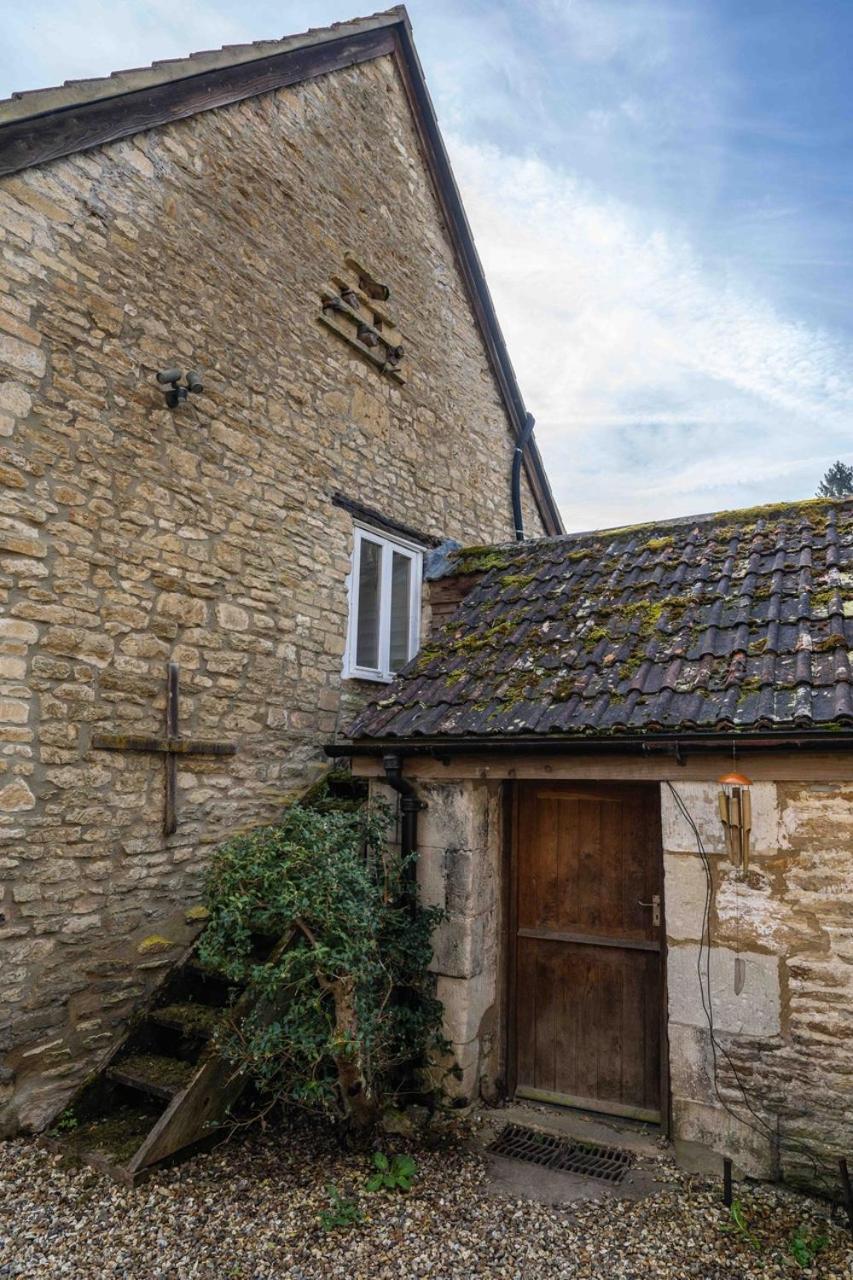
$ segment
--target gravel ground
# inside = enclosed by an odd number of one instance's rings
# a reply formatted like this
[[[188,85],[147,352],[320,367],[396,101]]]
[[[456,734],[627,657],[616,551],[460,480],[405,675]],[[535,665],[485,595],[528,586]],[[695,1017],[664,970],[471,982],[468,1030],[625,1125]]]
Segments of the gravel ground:
[[[671,1187],[638,1203],[612,1199],[556,1206],[489,1196],[486,1164],[479,1155],[452,1139],[439,1149],[418,1151],[419,1179],[410,1195],[364,1192],[367,1157],[342,1153],[323,1134],[304,1129],[245,1137],[165,1172],[133,1190],[120,1187],[90,1170],[66,1167],[58,1156],[24,1140],[0,1144],[0,1277],[128,1280],[396,1280],[427,1276],[437,1280],[546,1280],[575,1277],[587,1280],[766,1280],[770,1277],[820,1276],[822,1280],[852,1280],[853,1256],[849,1233],[828,1221],[825,1206],[774,1187],[748,1187],[741,1194],[762,1251],[724,1230],[727,1220],[717,1189],[666,1168]],[[325,1233],[318,1224],[318,1212],[328,1207],[328,1183],[355,1199],[364,1215],[362,1224]],[[799,1225],[830,1240],[807,1273],[786,1253],[786,1243]]]

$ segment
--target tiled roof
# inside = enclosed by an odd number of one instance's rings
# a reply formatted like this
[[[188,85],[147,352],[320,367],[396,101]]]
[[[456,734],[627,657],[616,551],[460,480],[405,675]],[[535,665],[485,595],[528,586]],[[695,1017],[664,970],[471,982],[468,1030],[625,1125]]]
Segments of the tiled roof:
[[[484,573],[449,621],[377,702],[361,713],[350,730],[356,739],[498,737],[513,735],[603,735],[825,728],[853,723],[850,652],[853,647],[853,498],[742,510],[641,527],[567,536],[456,552],[455,573]]]

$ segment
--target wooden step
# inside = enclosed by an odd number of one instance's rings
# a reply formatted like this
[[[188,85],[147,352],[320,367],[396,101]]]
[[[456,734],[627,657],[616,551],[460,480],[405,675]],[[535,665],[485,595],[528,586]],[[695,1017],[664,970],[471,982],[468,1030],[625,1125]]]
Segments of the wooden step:
[[[149,1016],[151,1021],[168,1029],[176,1031],[185,1036],[192,1036],[207,1040],[211,1037],[226,1013],[226,1008],[188,1001],[183,1003],[174,1003],[154,1009]]]
[[[116,1082],[150,1095],[169,1101],[184,1089],[198,1070],[198,1064],[175,1058],[151,1054],[135,1054],[116,1060],[108,1069],[108,1076]]]
[[[102,1168],[105,1164],[120,1166],[127,1164],[150,1132],[160,1115],[159,1102],[141,1098],[139,1107],[126,1103],[105,1114],[82,1120],[66,1131],[50,1130],[46,1136],[50,1147],[66,1155],[96,1163]]]

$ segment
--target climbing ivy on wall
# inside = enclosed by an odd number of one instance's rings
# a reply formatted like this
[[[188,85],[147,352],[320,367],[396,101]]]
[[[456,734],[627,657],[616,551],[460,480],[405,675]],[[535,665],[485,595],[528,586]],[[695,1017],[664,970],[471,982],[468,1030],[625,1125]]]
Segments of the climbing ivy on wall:
[[[447,1049],[440,1037],[441,1011],[427,967],[431,957],[431,934],[442,913],[415,902],[412,871],[387,850],[389,811],[375,806],[342,813],[294,805],[279,824],[235,838],[218,851],[207,880],[207,897],[210,919],[200,945],[199,960],[246,988],[254,1006],[246,1018],[229,1018],[219,1032],[219,1048],[238,1066],[247,1070],[267,1098],[299,1106],[361,1129],[372,1127],[383,1107],[414,1087],[430,1057]],[[258,934],[287,940],[264,961],[256,952]]]

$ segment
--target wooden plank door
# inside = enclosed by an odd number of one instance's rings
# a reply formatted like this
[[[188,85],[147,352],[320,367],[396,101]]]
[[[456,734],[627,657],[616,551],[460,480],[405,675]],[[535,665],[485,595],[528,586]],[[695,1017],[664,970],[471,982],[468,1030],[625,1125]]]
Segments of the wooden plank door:
[[[662,927],[661,846],[658,788],[642,784],[522,783],[518,788],[514,867],[515,905],[511,927],[514,934],[514,1029],[516,1093],[523,1096],[658,1122],[661,1114],[661,1033]]]

